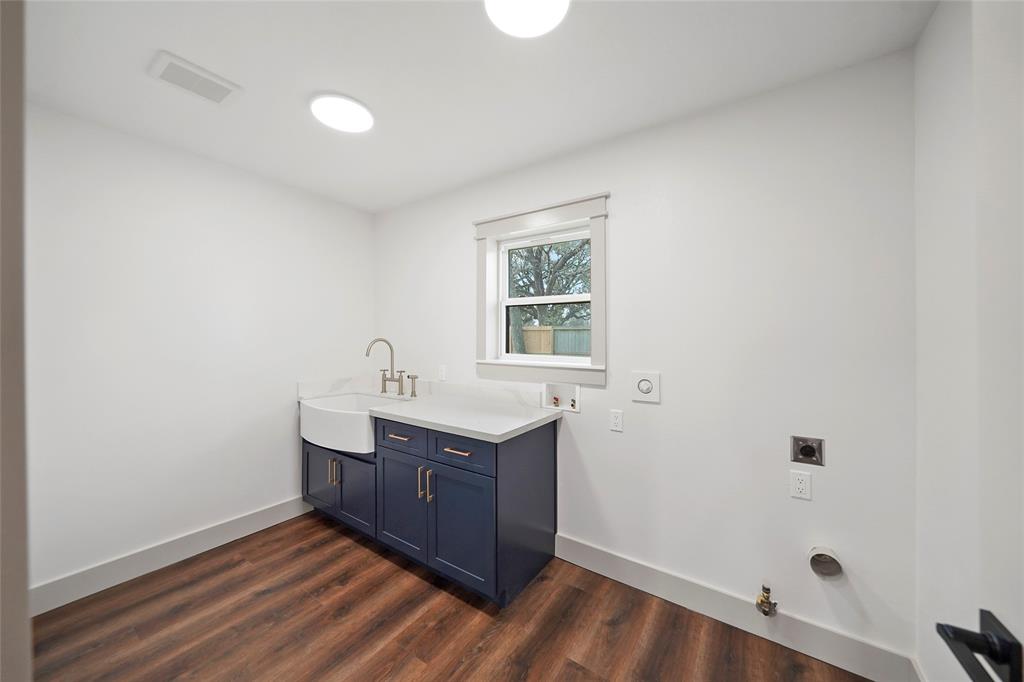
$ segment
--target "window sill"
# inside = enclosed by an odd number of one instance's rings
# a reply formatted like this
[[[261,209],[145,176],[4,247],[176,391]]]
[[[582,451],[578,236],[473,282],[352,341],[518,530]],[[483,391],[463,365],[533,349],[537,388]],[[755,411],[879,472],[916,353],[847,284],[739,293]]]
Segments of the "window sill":
[[[477,374],[482,378],[509,381],[556,382],[603,386],[606,382],[606,370],[604,365],[586,365],[577,363],[506,360],[477,360]]]

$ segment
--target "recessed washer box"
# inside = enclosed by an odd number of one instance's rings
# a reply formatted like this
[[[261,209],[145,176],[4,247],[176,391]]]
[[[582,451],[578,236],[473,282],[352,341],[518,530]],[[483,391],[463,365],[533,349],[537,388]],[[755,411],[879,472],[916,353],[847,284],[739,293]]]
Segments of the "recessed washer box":
[[[660,403],[660,372],[656,371],[632,371],[632,382],[631,397],[634,402],[641,402]]]

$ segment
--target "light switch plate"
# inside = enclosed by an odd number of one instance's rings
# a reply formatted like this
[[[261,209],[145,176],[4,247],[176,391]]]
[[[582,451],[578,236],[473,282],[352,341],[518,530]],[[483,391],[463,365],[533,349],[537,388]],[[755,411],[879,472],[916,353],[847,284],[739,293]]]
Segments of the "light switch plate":
[[[632,382],[631,397],[634,402],[641,402],[660,403],[660,372],[654,371],[632,371]]]

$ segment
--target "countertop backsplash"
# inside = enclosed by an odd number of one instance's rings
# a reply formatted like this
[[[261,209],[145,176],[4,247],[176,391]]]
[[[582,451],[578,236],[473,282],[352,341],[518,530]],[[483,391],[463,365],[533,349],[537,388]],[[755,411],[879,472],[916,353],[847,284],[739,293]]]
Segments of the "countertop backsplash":
[[[419,398],[432,397],[441,397],[454,400],[486,401],[498,404],[511,404],[530,407],[541,407],[542,388],[541,384],[523,383],[525,384],[494,382],[487,384],[467,384],[422,380],[417,380],[417,393]],[[313,381],[297,382],[297,400],[349,393],[379,394],[380,376],[376,373],[350,377]],[[407,398],[411,388],[411,384],[406,376],[405,389]],[[389,395],[395,396],[394,385],[389,385]]]

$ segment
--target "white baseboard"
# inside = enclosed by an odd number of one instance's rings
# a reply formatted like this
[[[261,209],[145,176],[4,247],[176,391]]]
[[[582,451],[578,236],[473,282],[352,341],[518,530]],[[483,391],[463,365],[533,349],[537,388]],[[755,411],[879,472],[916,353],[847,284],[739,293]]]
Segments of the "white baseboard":
[[[590,570],[754,634],[873,680],[884,680],[888,682],[920,682],[913,661],[904,655],[880,646],[782,612],[772,618],[763,617],[753,608],[753,597],[746,599],[636,560],[619,555],[568,536],[557,534],[555,556]]]
[[[918,680],[924,681],[927,680],[927,676],[925,674],[918,658],[916,657],[911,659],[914,670]],[[997,679],[994,676],[993,679]]]
[[[312,509],[299,496],[172,539],[30,588],[29,593],[30,613],[34,616],[216,547],[300,515]]]

